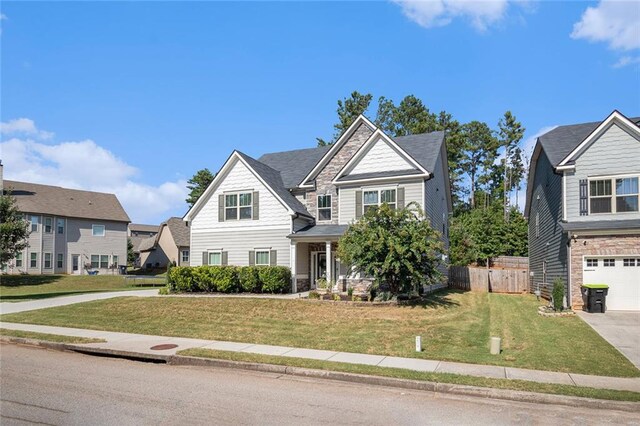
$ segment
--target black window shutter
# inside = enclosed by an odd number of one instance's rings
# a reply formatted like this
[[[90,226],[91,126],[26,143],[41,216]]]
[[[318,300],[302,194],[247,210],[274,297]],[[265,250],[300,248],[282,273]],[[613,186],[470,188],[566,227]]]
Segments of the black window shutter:
[[[202,252],[202,265],[208,265],[208,253],[206,252]]]
[[[253,220],[258,220],[259,218],[259,193],[258,191],[254,191],[252,196],[253,208]]]
[[[362,216],[363,212],[362,197],[362,191],[355,191],[355,218],[358,219]]]
[[[220,222],[224,222],[225,216],[225,199],[223,194],[219,194],[219,207],[218,211],[219,215],[218,220]]]
[[[579,182],[580,207],[580,216],[584,216],[588,215],[588,179],[581,179]]]
[[[277,266],[277,250],[271,250],[270,253],[270,266]]]

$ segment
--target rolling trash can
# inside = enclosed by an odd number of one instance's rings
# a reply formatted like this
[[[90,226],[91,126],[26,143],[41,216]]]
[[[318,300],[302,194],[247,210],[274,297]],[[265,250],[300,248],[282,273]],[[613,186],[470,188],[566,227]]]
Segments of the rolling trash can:
[[[582,288],[583,301],[587,312],[592,313],[606,313],[606,297],[608,293],[608,285],[602,284],[584,284]]]

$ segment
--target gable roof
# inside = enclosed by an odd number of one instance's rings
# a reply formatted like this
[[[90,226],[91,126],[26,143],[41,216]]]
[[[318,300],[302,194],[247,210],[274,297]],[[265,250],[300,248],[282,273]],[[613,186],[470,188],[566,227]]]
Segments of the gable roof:
[[[160,240],[164,228],[167,227],[171,233],[176,247],[190,247],[190,233],[188,224],[182,218],[176,217],[171,217],[159,226],[159,232],[154,236],[142,239],[138,246],[139,251],[145,251],[154,250],[157,246]]]
[[[154,225],[138,224],[130,223],[128,227],[130,231],[135,232],[146,232],[144,233],[152,232],[157,233],[159,229],[159,225]]]
[[[145,238],[144,238],[139,242],[137,251],[148,251],[154,249],[156,245],[157,235],[149,237]],[[134,247],[134,252],[135,250],[135,245]]]
[[[44,214],[85,219],[90,219],[121,222],[130,222],[129,218],[116,196],[112,194],[64,188],[55,186],[5,180],[4,185],[5,192],[10,189],[16,199],[18,208],[22,212]]]

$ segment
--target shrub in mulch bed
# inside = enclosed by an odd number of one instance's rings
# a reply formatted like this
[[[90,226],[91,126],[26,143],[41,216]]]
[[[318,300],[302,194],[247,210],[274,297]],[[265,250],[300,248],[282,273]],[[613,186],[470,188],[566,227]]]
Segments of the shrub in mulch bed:
[[[558,317],[571,316],[575,315],[575,311],[569,310],[556,311],[553,307],[549,306],[540,306],[538,309],[538,314],[542,316],[549,317]]]

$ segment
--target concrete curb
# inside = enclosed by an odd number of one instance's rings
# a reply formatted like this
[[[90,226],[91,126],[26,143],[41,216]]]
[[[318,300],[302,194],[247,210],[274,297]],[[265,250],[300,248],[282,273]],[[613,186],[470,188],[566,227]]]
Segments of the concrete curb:
[[[175,355],[150,354],[90,347],[74,344],[51,342],[33,339],[5,336],[0,336],[0,342],[22,344],[54,350],[75,352],[90,355],[123,358],[136,361],[166,363],[170,365],[225,368],[237,369],[302,377],[333,380],[351,383],[363,384],[429,392],[490,399],[496,399],[530,403],[562,405],[607,410],[616,410],[628,412],[640,412],[640,403],[636,402],[604,400],[580,397],[491,388],[394,378],[324,370],[269,364]]]

